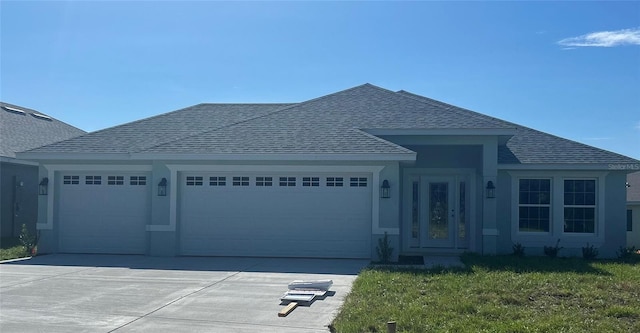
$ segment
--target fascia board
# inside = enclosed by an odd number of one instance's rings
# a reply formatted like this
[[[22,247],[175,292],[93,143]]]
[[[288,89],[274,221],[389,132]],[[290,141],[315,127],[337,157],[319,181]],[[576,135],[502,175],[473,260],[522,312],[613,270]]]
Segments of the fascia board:
[[[410,153],[374,154],[273,154],[160,154],[144,153],[131,155],[132,160],[214,160],[223,161],[415,161],[417,155],[414,151]]]
[[[423,129],[378,129],[375,128],[371,129],[360,129],[363,131],[373,135],[456,135],[454,136],[463,135],[494,136],[512,136],[516,134],[517,130],[516,128],[496,128],[494,129],[490,128],[486,129],[482,128],[474,128],[470,129],[458,128],[445,129],[447,128]]]
[[[131,155],[128,153],[38,153],[25,152],[21,153],[16,153],[16,156],[22,159],[35,160],[33,161],[44,160],[126,160],[131,158]]]
[[[624,171],[631,172],[640,170],[640,164],[631,164],[609,163],[595,163],[591,164],[498,164],[498,169],[503,170],[592,170],[615,171]]]

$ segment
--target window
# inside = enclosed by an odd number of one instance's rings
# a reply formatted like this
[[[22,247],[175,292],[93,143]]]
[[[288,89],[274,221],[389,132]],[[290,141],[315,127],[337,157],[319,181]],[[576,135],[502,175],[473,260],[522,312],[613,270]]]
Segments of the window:
[[[319,177],[303,177],[302,185],[305,187],[318,187],[319,185]]]
[[[209,185],[212,186],[226,186],[226,177],[217,177],[213,176],[215,177],[209,177]]]
[[[130,179],[130,185],[146,185],[146,176],[130,176],[129,181]]]
[[[249,177],[233,177],[233,180],[232,185],[235,186],[249,186]]]
[[[124,185],[124,177],[122,176],[108,176],[107,185]]]
[[[101,183],[101,176],[85,176],[85,184],[88,185],[100,185]]]
[[[595,233],[596,187],[596,180],[580,179],[575,180],[564,180],[564,232],[571,233]]]
[[[201,176],[187,176],[186,179],[186,185],[189,186],[202,186],[203,184],[203,177]]]
[[[367,185],[367,178],[365,177],[351,177],[350,180],[350,186],[353,187],[366,187]]]
[[[273,178],[271,177],[256,177],[256,186],[272,186],[273,182]]]
[[[343,177],[327,177],[326,180],[326,186],[329,187],[342,187],[343,185]]]
[[[279,186],[296,186],[296,177],[279,177]]]
[[[75,185],[79,184],[79,176],[64,176],[63,179],[63,184],[71,184]]]
[[[627,231],[631,232],[632,231],[633,231],[632,211],[633,210],[627,210]]]
[[[520,232],[550,232],[551,179],[519,179],[519,194],[518,219],[519,225],[518,227]]]

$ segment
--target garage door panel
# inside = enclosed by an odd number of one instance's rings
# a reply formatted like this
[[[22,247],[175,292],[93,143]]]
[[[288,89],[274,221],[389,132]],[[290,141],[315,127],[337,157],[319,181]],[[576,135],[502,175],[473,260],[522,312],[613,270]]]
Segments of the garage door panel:
[[[348,257],[369,258],[371,233],[371,186],[351,188],[345,180],[343,187],[333,188],[324,186],[325,177],[318,176],[323,186],[311,187],[301,187],[303,175],[296,175],[296,186],[278,187],[278,177],[273,176],[273,186],[255,187],[257,175],[248,175],[250,186],[231,186],[232,175],[227,175],[227,186],[207,186],[209,177],[218,175],[198,174],[204,180],[202,186],[186,186],[186,178],[193,174],[181,175],[179,231],[180,235],[180,253],[187,255],[297,256],[308,257]]]
[[[79,173],[61,175],[59,182],[58,202],[59,246],[61,252],[82,253],[144,254],[146,250],[146,226],[149,220],[150,186],[146,183],[150,175],[140,174],[119,174],[119,184],[108,184],[107,181],[112,174],[100,173],[93,173],[89,175],[102,177],[100,184],[88,184],[84,174]],[[72,176],[77,176],[76,183],[64,182]],[[144,182],[138,182],[139,177],[146,177]],[[131,181],[130,176],[135,176],[136,182]]]

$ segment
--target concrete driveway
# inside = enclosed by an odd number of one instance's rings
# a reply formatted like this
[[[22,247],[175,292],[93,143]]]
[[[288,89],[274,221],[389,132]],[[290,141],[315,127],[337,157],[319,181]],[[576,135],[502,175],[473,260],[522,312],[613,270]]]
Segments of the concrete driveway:
[[[286,332],[328,332],[327,326],[333,320],[358,273],[369,262],[361,260],[188,257],[169,258],[115,255],[43,255],[31,259],[0,264],[0,331],[5,332]],[[287,289],[287,283],[297,279],[332,279],[334,294],[307,306],[300,306],[286,317],[278,317],[277,313],[282,309],[279,298]]]

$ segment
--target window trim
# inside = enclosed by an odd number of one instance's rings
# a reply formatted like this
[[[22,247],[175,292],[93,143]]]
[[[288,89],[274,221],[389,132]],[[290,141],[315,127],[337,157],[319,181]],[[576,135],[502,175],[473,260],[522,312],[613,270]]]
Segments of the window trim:
[[[516,215],[514,219],[517,225],[516,226],[518,234],[525,235],[541,235],[545,236],[551,234],[554,228],[554,216],[553,212],[554,192],[554,179],[551,177],[519,177],[515,179],[516,185],[516,190],[513,195],[516,196],[517,207],[515,211]],[[521,204],[519,196],[520,194],[520,181],[525,179],[532,180],[550,180],[550,188],[549,193],[550,197],[549,204]],[[520,207],[549,207],[549,231],[524,231],[520,230]]]
[[[592,235],[597,233],[599,221],[598,216],[599,203],[598,192],[598,179],[590,177],[566,177],[562,179],[563,184],[562,191],[563,196],[562,199],[562,234],[581,235]],[[572,205],[567,205],[564,201],[564,196],[566,193],[565,182],[572,180],[593,180],[595,189],[594,190],[595,199],[593,205],[578,205],[574,204]],[[594,208],[594,227],[593,225],[594,232],[571,232],[565,231],[564,220],[565,222],[565,214],[564,212],[566,208]]]
[[[561,238],[561,246],[568,248],[581,248],[588,242],[596,247],[605,244],[605,217],[606,179],[609,171],[587,171],[541,170],[537,171],[525,170],[507,170],[506,174],[511,183],[511,216],[510,220],[511,228],[511,242],[520,243],[524,246],[534,247],[553,246],[557,240]],[[527,233],[518,231],[519,222],[518,217],[518,184],[520,178],[552,178],[552,185],[551,218],[554,222],[549,233]],[[595,233],[564,233],[564,179],[596,179],[596,194]]]

